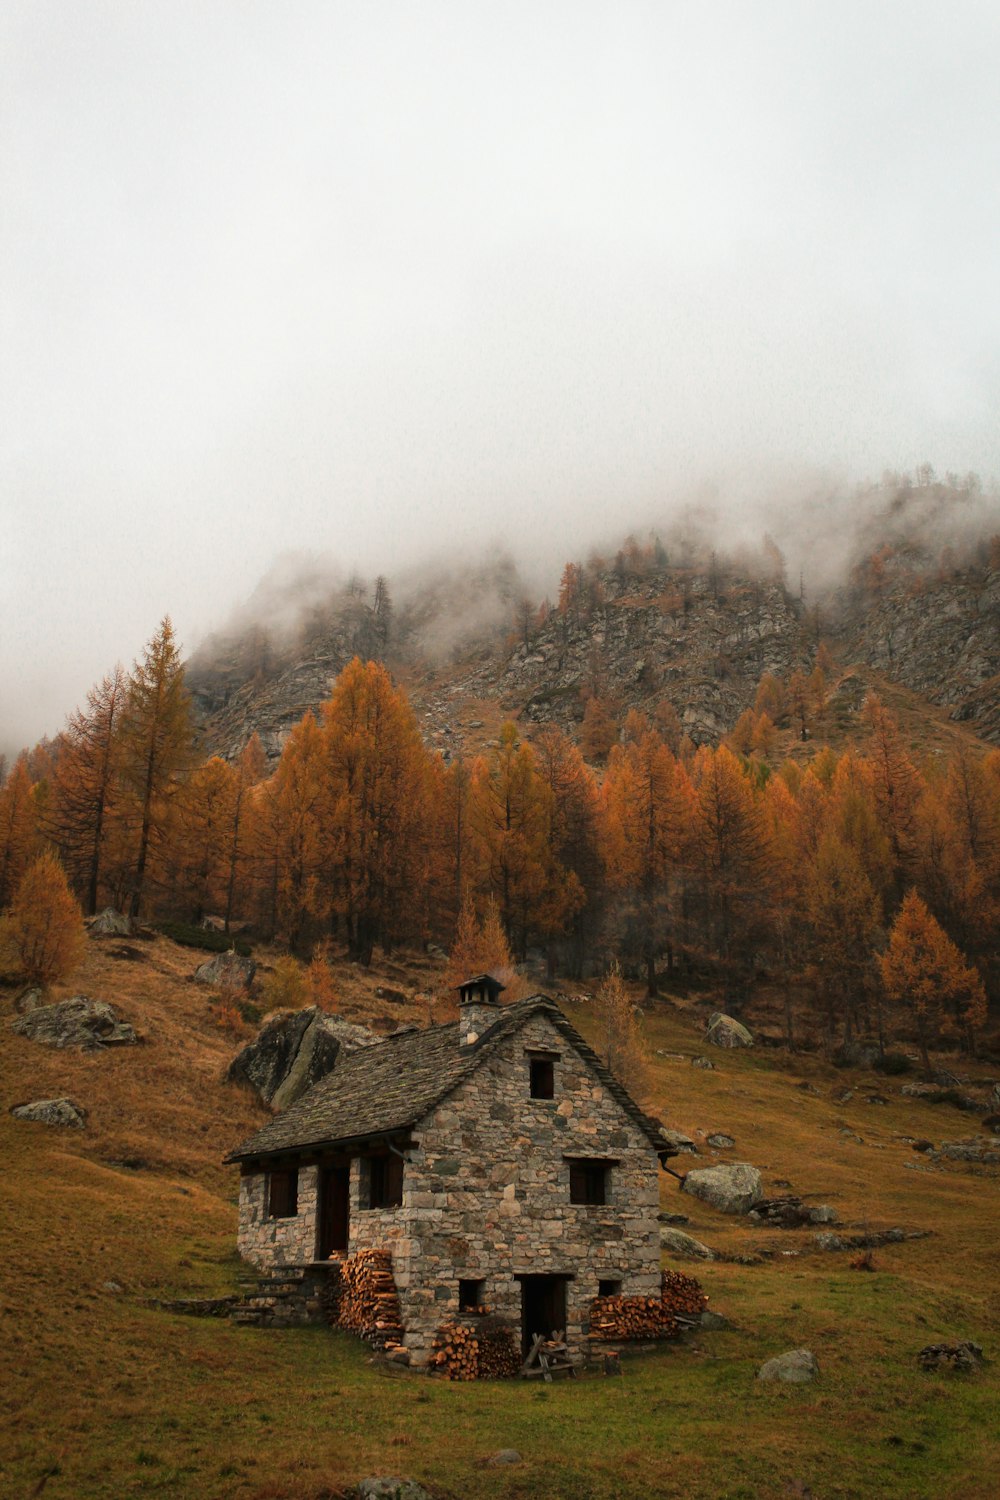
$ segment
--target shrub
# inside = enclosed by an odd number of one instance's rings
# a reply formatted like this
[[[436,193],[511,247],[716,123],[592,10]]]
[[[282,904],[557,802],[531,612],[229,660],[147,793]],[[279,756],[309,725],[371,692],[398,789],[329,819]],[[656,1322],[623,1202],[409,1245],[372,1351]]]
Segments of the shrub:
[[[884,1052],[881,1059],[875,1065],[876,1070],[888,1076],[897,1076],[910,1073],[913,1069],[913,1064],[911,1060],[906,1054],[895,1051]]]
[[[251,946],[245,939],[213,930],[203,929],[190,924],[166,921],[156,924],[156,930],[176,943],[183,946],[218,953],[234,949],[242,957],[250,957],[252,950]]]

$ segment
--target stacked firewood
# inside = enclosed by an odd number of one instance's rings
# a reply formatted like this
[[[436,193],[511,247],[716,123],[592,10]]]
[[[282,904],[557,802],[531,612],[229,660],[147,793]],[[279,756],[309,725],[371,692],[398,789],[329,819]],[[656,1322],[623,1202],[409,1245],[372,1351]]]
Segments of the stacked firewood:
[[[320,1301],[324,1316],[330,1324],[337,1326],[340,1321],[340,1311],[343,1292],[343,1286],[341,1272],[341,1265],[332,1261],[319,1295]]]
[[[512,1332],[499,1318],[487,1317],[476,1327],[454,1322],[444,1325],[438,1330],[429,1364],[451,1380],[467,1380],[510,1377],[519,1373],[521,1361]]]
[[[695,1278],[676,1271],[666,1270],[661,1273],[661,1299],[664,1309],[669,1311],[679,1326],[690,1326],[699,1322],[708,1302],[708,1298]]]
[[[385,1251],[371,1249],[361,1251],[354,1257],[343,1262],[340,1273],[341,1291],[338,1322],[340,1326],[359,1335],[379,1348],[396,1347],[402,1342],[403,1330],[398,1295],[391,1269],[391,1256]]]
[[[670,1337],[676,1330],[676,1320],[659,1298],[615,1295],[595,1298],[591,1305],[590,1322],[590,1338],[600,1340],[625,1340]]]
[[[591,1303],[590,1324],[590,1339],[622,1341],[675,1336],[682,1328],[695,1326],[708,1301],[697,1280],[678,1272],[666,1271],[661,1274],[661,1294],[660,1298],[615,1296],[599,1297]]]

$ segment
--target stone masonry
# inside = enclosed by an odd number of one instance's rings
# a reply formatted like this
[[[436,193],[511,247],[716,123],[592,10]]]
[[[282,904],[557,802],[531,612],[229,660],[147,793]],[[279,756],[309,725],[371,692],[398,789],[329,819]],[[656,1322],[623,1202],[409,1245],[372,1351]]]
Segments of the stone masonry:
[[[481,1281],[481,1301],[521,1331],[521,1276],[565,1277],[567,1341],[578,1348],[586,1333],[588,1312],[601,1280],[617,1282],[623,1296],[657,1296],[659,1291],[658,1158],[650,1138],[549,1015],[539,1008],[494,1046],[457,1086],[411,1126],[403,1175],[402,1205],[390,1208],[364,1208],[366,1161],[360,1154],[351,1158],[348,1256],[370,1247],[390,1251],[412,1364],[426,1364],[437,1328],[459,1315],[459,1281]],[[264,1270],[312,1263],[317,1237],[317,1187],[320,1153],[299,1154],[297,1213],[288,1219],[267,1217],[267,1173],[259,1163],[246,1162],[241,1182],[239,1249],[243,1256]],[[570,1161],[607,1163],[605,1204],[570,1202]],[[530,1096],[530,1055],[546,1054],[553,1061],[553,1099]]]

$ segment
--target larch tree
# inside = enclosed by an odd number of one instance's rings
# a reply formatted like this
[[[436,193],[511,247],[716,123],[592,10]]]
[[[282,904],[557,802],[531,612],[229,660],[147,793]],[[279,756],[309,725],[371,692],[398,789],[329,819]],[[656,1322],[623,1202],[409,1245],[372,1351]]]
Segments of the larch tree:
[[[627,989],[619,965],[615,962],[604,978],[595,996],[595,1008],[601,1032],[603,1058],[612,1074],[636,1098],[642,1098],[648,1083],[648,1064],[640,1027],[638,1010]]]
[[[80,907],[70,889],[60,862],[53,852],[45,852],[34,859],[20,879],[9,914],[4,920],[4,935],[15,951],[22,971],[29,983],[46,986],[72,973],[82,961],[86,940]]]
[[[874,799],[880,822],[891,848],[897,895],[906,876],[913,851],[916,810],[922,789],[919,775],[903,745],[895,719],[876,695],[870,694],[863,705],[862,715],[869,728],[868,759],[872,769]]]
[[[805,882],[804,892],[810,954],[816,966],[817,986],[825,1007],[828,1037],[832,1040],[837,1023],[842,1022],[844,1045],[851,1043],[860,1018],[868,1014],[869,981],[881,916],[880,900],[853,850],[830,832],[822,840]],[[881,1043],[881,1014],[877,1014]]]
[[[50,812],[50,835],[79,890],[84,894],[85,910],[92,916],[97,910],[105,861],[120,800],[119,778],[122,756],[121,729],[127,693],[127,680],[123,669],[119,664],[88,692],[86,708],[72,713],[60,741],[53,774],[53,793]]]
[[[499,742],[488,758],[479,758],[473,768],[471,795],[473,847],[480,889],[497,900],[504,929],[516,953],[523,953],[536,922],[536,905],[544,892],[547,860],[548,793],[538,776],[531,748],[521,742],[513,722],[502,725]]]
[[[721,959],[727,999],[732,995],[736,968],[745,969],[749,958],[751,927],[766,905],[769,873],[766,829],[752,787],[733,754],[722,745],[715,751],[703,746],[696,758],[693,778],[697,796],[693,822],[693,847],[709,929],[709,939]]]
[[[22,754],[15,762],[0,790],[0,910],[7,906],[38,845],[37,809],[27,765],[27,757]]]
[[[231,808],[231,817],[226,840],[226,862],[227,868],[224,931],[229,933],[235,906],[238,881],[244,870],[252,843],[248,829],[252,823],[254,807],[252,796],[253,789],[261,783],[266,775],[267,763],[258,733],[255,730],[236,763],[236,779]]]
[[[981,977],[943,930],[915,890],[908,891],[891,930],[888,947],[879,961],[882,982],[889,1001],[905,1009],[912,1018],[927,1078],[932,1076],[929,1048],[941,1034],[962,1035],[971,1050],[973,1033],[984,1025],[987,1011],[985,993]]]
[[[184,671],[170,617],[165,617],[129,676],[122,728],[122,777],[132,801],[136,831],[135,859],[131,885],[130,916],[139,917],[151,851],[162,839],[168,825],[171,799],[183,774],[191,767],[193,736],[189,697],[184,684]]]

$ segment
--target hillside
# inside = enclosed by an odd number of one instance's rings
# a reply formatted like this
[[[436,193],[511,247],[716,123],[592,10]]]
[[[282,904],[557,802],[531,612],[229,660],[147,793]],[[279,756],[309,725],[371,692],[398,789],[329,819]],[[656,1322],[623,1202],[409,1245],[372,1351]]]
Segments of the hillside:
[[[8,1032],[16,992],[0,991],[0,1123],[10,1235],[4,1249],[1,1492],[62,1500],[139,1493],[274,1500],[328,1500],[369,1472],[412,1474],[443,1496],[823,1496],[992,1497],[1000,1483],[1000,1449],[995,1428],[1000,1310],[994,1275],[999,1169],[917,1155],[912,1139],[957,1140],[977,1129],[976,1116],[901,1095],[899,1081],[772,1049],[713,1054],[713,1071],[690,1066],[705,1047],[701,1021],[714,1001],[667,998],[645,1014],[652,1109],[699,1143],[702,1161],[714,1159],[704,1135],[724,1130],[737,1142],[730,1154],[759,1165],[769,1194],[789,1190],[832,1206],[848,1232],[897,1226],[929,1236],[876,1249],[874,1274],[851,1269],[852,1252],[819,1250],[812,1230],[781,1231],[723,1217],[662,1179],[663,1208],[687,1216],[686,1230],[730,1258],[695,1265],[713,1307],[736,1325],[629,1358],[620,1382],[593,1377],[543,1390],[519,1382],[458,1387],[382,1368],[361,1345],[326,1328],[263,1332],[159,1311],[150,1299],[232,1290],[241,1272],[234,1253],[236,1179],[221,1157],[265,1116],[244,1094],[218,1080],[240,1038],[219,1030],[213,996],[188,981],[199,955],[159,938],[93,942],[73,989],[113,1002],[144,1038],[142,1045],[94,1055],[51,1051]],[[403,956],[367,971],[336,965],[339,1008],[386,1030],[406,1019],[423,1025],[440,970],[434,960]],[[972,1377],[920,1373],[914,1356],[925,1343],[972,1337],[994,1362]],[[812,1348],[822,1371],[815,1386],[774,1390],[752,1380],[763,1358],[797,1345]],[[67,1094],[89,1111],[87,1129],[76,1133],[13,1121],[9,1107],[28,1098]],[[563,997],[573,1023],[594,1038],[596,1024],[584,995]],[[508,1471],[481,1467],[488,1453],[512,1445],[525,1461]],[[944,1064],[986,1081],[996,1074],[946,1057]]]
[[[902,541],[882,541],[854,562],[847,580],[805,603],[787,587],[778,550],[729,558],[687,541],[666,549],[661,542],[565,568],[557,606],[533,601],[515,565],[506,556],[474,568],[443,567],[403,577],[396,604],[391,580],[342,580],[306,570],[268,580],[227,629],[202,644],[189,663],[187,677],[207,750],[233,758],[256,729],[272,762],[295,722],[325,701],[339,672],[355,654],[384,660],[409,695],[428,743],[450,757],[479,751],[506,717],[529,728],[552,723],[578,734],[588,699],[596,695],[621,722],[631,708],[651,712],[669,703],[694,744],[718,743],[753,701],[763,673],[784,679],[810,669],[821,639],[846,669],[874,670],[884,682],[904,688],[925,705],[929,724],[943,713],[985,741],[1000,743],[1000,567],[989,546],[935,549],[940,526],[921,513]]]

